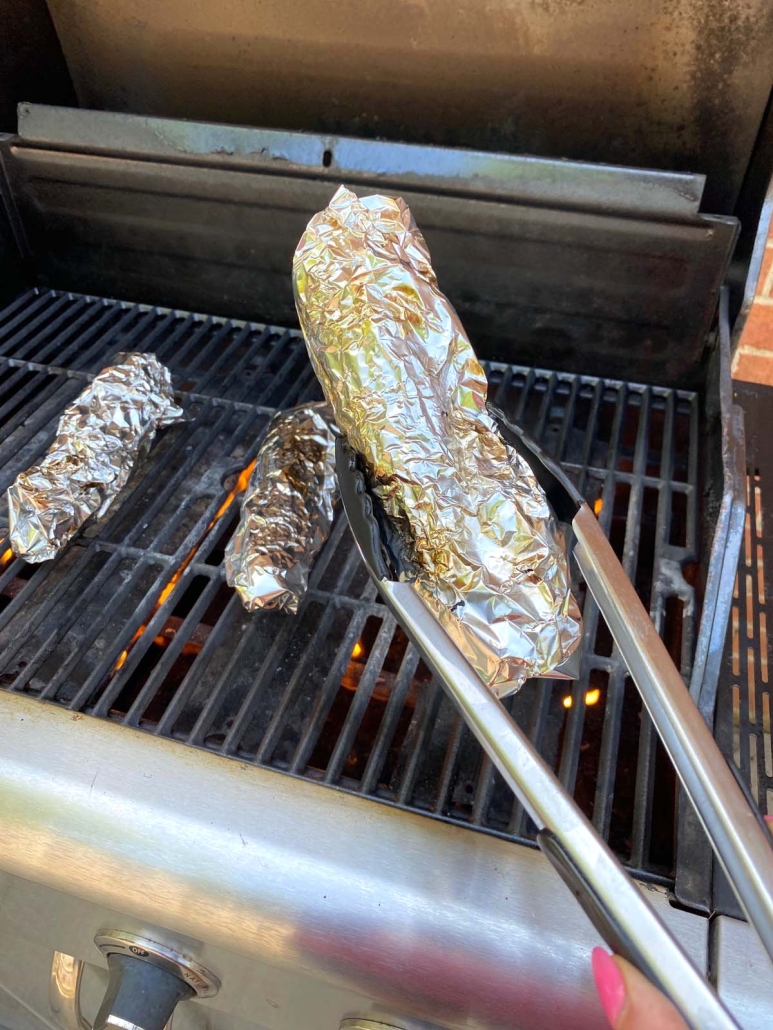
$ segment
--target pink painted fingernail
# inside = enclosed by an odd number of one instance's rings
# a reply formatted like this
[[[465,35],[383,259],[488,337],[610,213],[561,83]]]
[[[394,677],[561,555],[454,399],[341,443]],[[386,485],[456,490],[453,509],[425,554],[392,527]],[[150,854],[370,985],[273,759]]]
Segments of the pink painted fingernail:
[[[765,821],[771,824],[773,824],[773,815],[765,815],[764,817]]]
[[[595,947],[592,953],[592,968],[598,994],[611,1027],[615,1027],[620,1014],[625,1002],[625,986],[623,978],[612,957],[602,947]]]

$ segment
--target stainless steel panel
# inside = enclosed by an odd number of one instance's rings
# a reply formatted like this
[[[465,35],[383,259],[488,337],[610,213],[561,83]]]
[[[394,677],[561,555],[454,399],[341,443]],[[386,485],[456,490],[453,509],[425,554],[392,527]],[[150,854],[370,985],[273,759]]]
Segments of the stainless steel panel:
[[[663,215],[636,216],[531,203],[514,202],[435,194],[401,186],[396,179],[392,185],[407,199],[428,241],[440,282],[462,317],[481,357],[604,376],[693,386],[703,374],[705,335],[716,308],[717,292],[736,236],[735,220],[708,216],[673,217],[670,201]],[[37,271],[46,285],[289,325],[296,321],[289,274],[290,257],[310,216],[328,202],[333,185],[312,174],[247,169],[238,163],[164,159],[159,161],[49,149],[22,140],[7,149],[5,163]]]
[[[179,1030],[240,1030],[254,1025],[271,1030],[334,1030],[343,1014],[375,1011],[375,1006],[368,998],[313,979],[292,967],[281,969],[254,961],[256,959],[194,940],[117,911],[6,873],[0,873],[0,897],[3,915],[0,927],[0,1026],[9,1007],[3,997],[3,990],[9,988],[36,1012],[47,1018],[47,986],[54,950],[62,949],[86,963],[81,990],[82,1011],[86,1020],[93,1020],[108,984],[106,962],[94,943],[95,929],[118,925],[138,934],[152,932],[155,938],[194,952],[225,974],[226,986],[215,998],[181,1003],[174,1015],[173,1026]],[[16,1022],[4,1023],[17,1030]]]
[[[21,103],[18,112],[18,134],[28,144],[65,150],[161,160],[178,160],[272,172],[313,175],[332,184],[362,182],[383,190],[391,185],[528,203],[653,216],[659,218],[692,218],[698,211],[706,178],[702,175],[659,171],[448,148],[423,146],[327,135],[259,129]]]
[[[708,208],[729,213],[740,185],[773,81],[773,10],[767,0],[678,0],[596,0],[592,3],[510,0],[484,4],[473,0],[392,0],[370,4],[235,0],[191,4],[185,0],[50,0],[49,5],[81,105],[111,110],[479,148],[706,173]]]
[[[230,1008],[255,973],[234,974],[223,958],[228,952],[250,960],[234,968],[277,967],[277,985],[304,983],[303,991],[342,992],[350,1001],[339,1017],[380,1013],[389,1022],[421,1019],[451,1028],[571,1025],[579,1030],[605,1025],[589,974],[589,952],[599,939],[539,853],[265,770],[187,749],[175,743],[16,696],[0,698],[0,868],[83,901],[87,915],[57,922],[55,948],[94,961],[92,912],[111,909],[122,929],[148,934],[173,946],[176,941],[222,979],[221,994],[204,1004]],[[650,899],[700,967],[706,968],[706,921],[671,909],[663,892],[650,888]],[[290,1030],[288,1012],[263,1001],[260,1022],[277,1030]],[[39,909],[37,931],[45,935],[52,920],[50,911]]]
[[[747,923],[725,916],[715,919],[712,929],[712,960],[719,994],[734,1013],[744,1030],[769,1030],[773,1023],[773,979],[769,960],[754,932]]]

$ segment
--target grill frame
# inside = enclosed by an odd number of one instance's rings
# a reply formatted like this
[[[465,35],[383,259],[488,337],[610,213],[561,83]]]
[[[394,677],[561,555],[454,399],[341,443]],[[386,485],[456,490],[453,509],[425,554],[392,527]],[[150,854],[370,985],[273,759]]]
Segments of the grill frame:
[[[122,624],[109,649],[73,696],[58,699],[74,711],[106,716],[194,580],[206,581],[163,658],[130,708],[125,722],[139,726],[139,703],[154,693],[153,682],[167,657],[185,646],[198,618],[222,590],[220,567],[208,559],[222,550],[227,523],[234,523],[235,508],[210,526],[228,480],[254,457],[274,407],[240,400],[256,384],[243,375],[262,355],[263,369],[277,368],[278,385],[267,382],[259,400],[289,404],[314,398],[316,386],[297,332],[51,291],[33,290],[0,316],[0,368],[18,388],[29,389],[36,414],[20,421],[29,438],[4,468],[1,489],[45,447],[53,412],[70,400],[117,349],[151,347],[170,364],[176,381],[190,388],[180,396],[211,427],[136,522],[132,498],[172,457],[164,448],[171,434],[187,441],[196,421],[165,433],[141,473],[107,515],[64,554],[33,572],[32,587],[82,564],[87,571],[80,603],[102,588],[105,570],[129,569],[129,585],[155,568],[131,620]],[[342,517],[312,572],[310,595],[297,623],[313,604],[323,606],[316,641],[345,609],[351,616],[316,695],[306,729],[286,766],[271,760],[282,731],[281,718],[304,694],[303,676],[295,675],[266,726],[266,737],[251,754],[239,750],[236,742],[256,712],[251,706],[270,683],[280,644],[293,645],[294,623],[283,616],[259,616],[283,624],[272,643],[245,629],[254,624],[232,596],[194,663],[229,645],[229,629],[242,628],[213,688],[189,729],[188,742],[355,792],[439,818],[469,825],[521,843],[531,843],[529,822],[519,805],[514,805],[505,825],[495,825],[488,812],[505,789],[434,682],[424,690],[407,732],[408,746],[392,796],[375,788],[419,657],[408,647],[385,708],[381,725],[357,786],[340,778],[361,718],[365,714],[395,627],[361,568]],[[581,489],[595,481],[602,501],[601,521],[607,531],[614,517],[618,483],[630,491],[627,527],[619,546],[626,572],[635,575],[640,521],[647,491],[657,491],[656,524],[667,534],[672,493],[683,495],[688,513],[684,546],[665,545],[654,579],[651,610],[657,626],[665,619],[665,591],[678,584],[689,613],[697,614],[693,587],[674,576],[684,561],[696,560],[699,398],[695,393],[488,364],[493,401],[534,432],[552,455],[560,454]],[[556,687],[545,681],[530,685],[508,704],[537,744],[558,756],[558,733],[565,737],[556,770],[567,789],[575,788],[583,738],[584,700],[593,668],[607,676],[610,704],[605,709],[592,819],[605,837],[609,834],[622,713],[636,693],[615,650],[585,659],[565,726],[556,729]],[[649,718],[642,716],[634,794],[636,809],[628,864],[638,876],[671,885],[672,874],[648,866],[654,777],[664,772]],[[325,770],[311,773],[306,768],[334,703],[353,648],[368,619],[382,619],[371,660],[366,664]],[[234,671],[265,643],[267,650],[260,673],[241,699],[236,718],[217,749],[207,742],[219,704],[233,689]],[[683,405],[687,405],[689,448],[679,453],[687,483],[673,479],[673,451],[666,447],[655,475],[649,467],[648,433],[653,412],[661,409],[665,440]],[[175,479],[185,482],[186,494],[208,501],[170,542],[168,522],[154,536],[143,537],[174,504]],[[445,756],[435,763],[436,801],[416,800],[425,754],[437,754],[438,726]],[[22,591],[0,615],[0,641],[17,657],[36,635],[22,631],[10,642],[6,630],[9,612],[15,617],[26,596]],[[90,705],[94,691],[144,621],[148,626],[105,691]],[[336,567],[340,577],[359,576],[359,596],[325,588],[325,576]],[[234,452],[211,455],[216,428],[233,424]],[[153,608],[173,572],[198,544],[199,548],[161,608]],[[62,681],[78,665],[71,656],[58,666],[43,699],[54,699]],[[698,617],[683,638],[683,675],[689,675]],[[606,462],[598,462],[600,414],[611,405],[604,432],[610,439]],[[468,787],[475,784],[465,820],[448,812]],[[24,305],[32,305],[30,323],[36,349],[19,334]],[[596,640],[596,604],[586,599],[587,638]],[[43,408],[32,397],[35,379],[51,379]],[[80,639],[80,651],[93,651],[100,634],[100,623]],[[0,573],[0,592],[6,590],[22,563],[12,562]],[[630,409],[638,411],[636,428],[619,461]],[[38,669],[28,665],[6,688],[16,692]],[[582,440],[576,439],[575,412],[582,401],[587,409]],[[48,636],[38,668],[55,659],[57,642]],[[209,455],[209,466],[190,479],[197,454]],[[154,732],[168,735],[175,724],[166,717]],[[64,606],[75,626],[80,615],[76,602]],[[181,684],[193,698],[200,684],[195,678]],[[32,359],[52,354],[63,363],[53,366]],[[301,670],[312,656],[308,646],[297,658]],[[112,610],[109,597],[101,608],[105,626]],[[565,406],[560,418],[554,409],[563,393]],[[135,522],[127,541],[119,527]],[[97,575],[88,564],[103,560]],[[66,598],[66,575],[58,586]],[[344,546],[342,560],[332,558]]]
[[[771,660],[768,628],[771,611],[770,559],[773,554],[773,528],[769,516],[773,450],[767,425],[773,389],[762,384],[734,383],[734,399],[743,409],[746,423],[745,512],[743,523],[743,541],[736,571],[731,612],[718,682],[714,727],[717,739],[724,753],[734,761],[760,810],[773,816],[773,739],[771,735]],[[719,864],[713,859],[712,908],[739,919],[744,918],[737,900]]]

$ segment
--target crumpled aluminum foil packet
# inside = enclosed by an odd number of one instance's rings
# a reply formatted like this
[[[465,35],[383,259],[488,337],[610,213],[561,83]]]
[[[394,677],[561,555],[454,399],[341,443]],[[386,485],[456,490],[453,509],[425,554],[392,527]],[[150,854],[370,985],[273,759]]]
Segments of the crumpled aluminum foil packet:
[[[296,305],[310,356],[341,431],[366,463],[373,486],[394,524],[408,529],[410,551],[420,570],[415,584],[448,633],[498,697],[512,693],[528,678],[554,671],[576,648],[581,638],[581,616],[571,592],[568,562],[562,533],[528,464],[504,442],[487,410],[487,380],[452,305],[439,290],[426,244],[403,200],[377,195],[360,199],[341,186],[326,209],[312,218],[296,250],[293,269]]]
[[[335,471],[335,441],[333,412],[324,401],[299,406],[275,416],[260,450],[243,499],[240,522],[225,551],[226,583],[235,588],[247,610],[280,609],[295,614],[306,591],[313,561],[330,533],[337,494]]]
[[[158,429],[180,420],[184,411],[175,403],[170,372],[152,353],[128,353],[116,355],[116,363],[102,370],[89,385],[67,408],[58,423],[57,436],[41,462],[17,476],[8,493],[10,545],[15,555],[33,564],[49,560],[76,534],[91,515],[103,516],[127,481],[140,454],[149,448]]]

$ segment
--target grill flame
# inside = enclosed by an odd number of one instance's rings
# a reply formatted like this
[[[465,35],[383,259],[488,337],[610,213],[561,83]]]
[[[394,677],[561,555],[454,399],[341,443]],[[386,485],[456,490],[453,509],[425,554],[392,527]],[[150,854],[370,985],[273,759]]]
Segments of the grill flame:
[[[123,667],[131,651],[142,636],[155,615],[171,595],[185,570],[193,560],[210,531],[220,519],[231,507],[238,496],[244,492],[257,462],[257,458],[241,471],[233,487],[229,492],[197,542],[180,564],[160,593],[149,618],[136,630],[127,647],[118,657],[111,673],[111,678]],[[163,635],[154,637],[154,642],[160,646],[168,646],[169,638]]]

